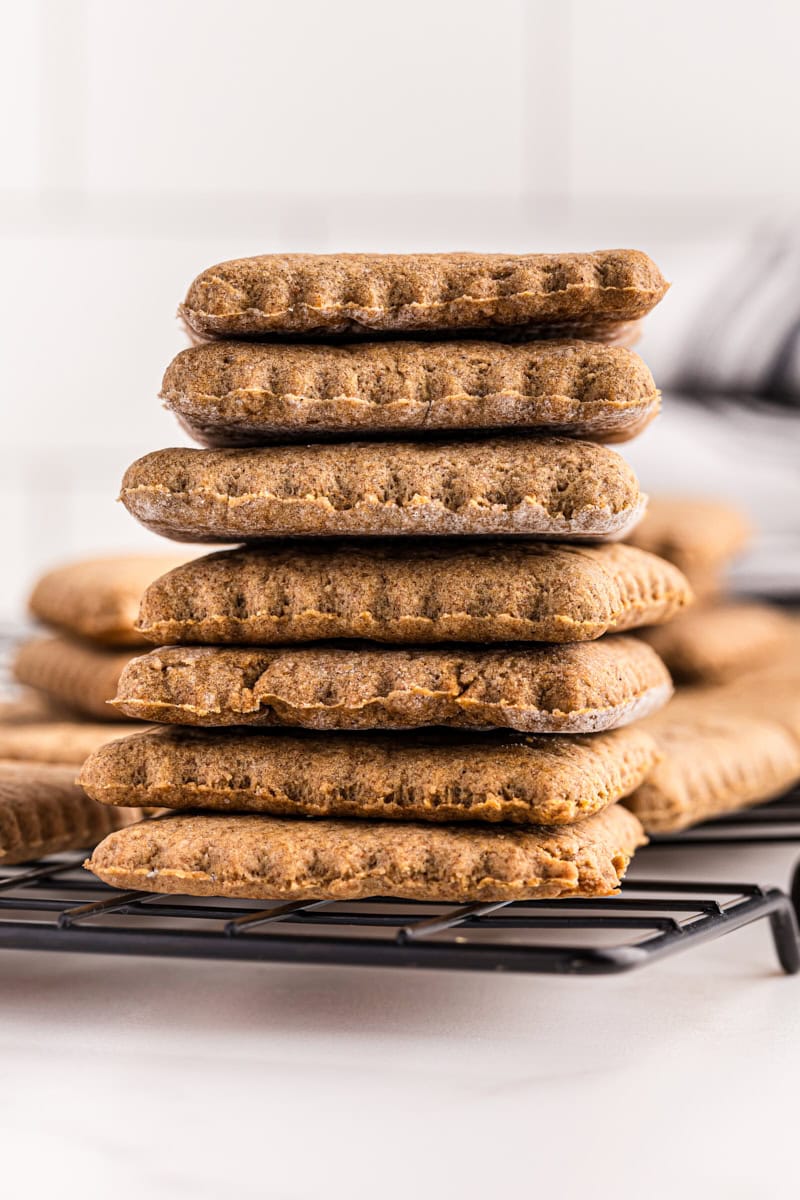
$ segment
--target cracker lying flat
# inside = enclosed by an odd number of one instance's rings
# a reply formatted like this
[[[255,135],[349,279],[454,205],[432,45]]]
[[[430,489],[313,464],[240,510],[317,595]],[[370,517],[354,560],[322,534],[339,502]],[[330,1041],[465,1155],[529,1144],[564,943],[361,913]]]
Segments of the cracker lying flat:
[[[351,899],[386,896],[458,902],[609,895],[614,893],[633,853],[645,841],[639,821],[621,805],[614,805],[574,826],[525,830],[474,826],[433,826],[421,823],[326,820],[304,821],[258,815],[178,815],[136,825],[107,837],[85,865],[100,878],[113,886],[165,893],[265,899]]]
[[[0,701],[0,727],[56,720],[70,719],[71,715],[68,709],[53,702],[39,692],[31,688],[18,687],[10,699]]]
[[[13,664],[13,674],[19,682],[40,690],[53,700],[66,705],[73,710],[97,719],[110,721],[119,720],[119,716],[107,703],[115,697],[120,674],[132,655],[128,652],[115,651],[57,635],[52,637],[38,638],[25,642],[19,649]]]
[[[86,722],[71,720],[61,721],[48,720],[26,722],[0,723],[0,759],[39,762],[81,764],[95,750],[111,739],[129,731],[130,727],[127,723],[114,724]]]
[[[729,678],[766,662],[781,644],[788,624],[786,616],[778,610],[762,604],[743,603],[706,606],[681,615],[676,621],[656,629],[642,631],[641,635],[659,654],[677,679],[695,682],[716,682]]]
[[[444,731],[406,735],[312,734],[254,731],[202,731],[177,727],[148,730],[100,748],[83,766],[79,782],[94,800],[116,805],[258,812],[291,816],[380,818],[440,822],[469,820],[523,824],[570,824],[587,817],[630,793],[642,782],[659,757],[652,737],[635,727],[589,736],[459,735]]]
[[[670,564],[626,545],[584,547],[530,543],[373,543],[367,544],[294,544],[223,551],[189,562],[152,583],[143,598],[138,627],[147,639],[160,644],[183,643],[275,645],[329,638],[356,638],[399,643],[542,641],[562,643],[592,640],[607,632],[666,621],[692,600],[682,574]]]
[[[113,557],[74,562],[47,572],[36,583],[29,601],[30,612],[38,619],[67,632],[109,646],[138,646],[142,640],[134,628],[141,596],[147,585],[160,575],[185,560],[185,556],[167,555]]]
[[[746,713],[755,711],[760,718],[768,717],[788,729],[800,742],[800,621],[795,613],[790,616],[787,612],[784,616],[784,631],[778,644],[756,664],[752,664],[740,674],[726,681],[725,692],[726,702],[739,707]]]
[[[139,818],[138,810],[113,810],[90,799],[74,782],[74,766],[23,762],[0,762],[0,867],[14,863],[28,861],[48,854],[90,847],[111,831]]]
[[[605,540],[621,537],[641,516],[645,501],[632,470],[616,452],[600,445],[566,439],[534,439],[525,437],[456,443],[358,443],[217,450],[177,448],[152,452],[131,465],[124,476],[120,497],[131,514],[153,531],[176,540],[226,542],[299,535],[377,535],[528,534],[546,538]]]
[[[161,395],[195,439],[208,446],[242,446],[325,437],[427,431],[513,428],[621,442],[638,434],[659,410],[659,394],[648,369],[638,356],[622,348],[577,341],[509,345],[476,341],[366,343],[351,345],[278,345],[223,341],[182,350],[166,370]]]
[[[800,779],[800,742],[784,722],[765,707],[757,691],[746,695],[724,686],[680,690],[666,708],[642,724],[654,737],[664,757],[626,803],[639,816],[648,832],[674,832],[720,814],[771,800]]]
[[[750,524],[739,510],[725,503],[700,498],[660,496],[649,500],[646,514],[628,538],[633,545],[659,555],[676,565],[687,574],[712,575],[726,565],[744,548],[751,534]]]
[[[525,732],[584,733],[613,728],[639,718],[663,705],[672,693],[670,676],[656,654],[636,638],[620,636],[582,644],[505,649],[398,649],[366,645],[350,648],[166,647],[130,661],[120,677],[115,706],[126,715],[149,721],[198,726],[283,725],[319,729],[390,729],[438,725],[510,728]]]
[[[489,330],[534,337],[571,335],[611,342],[628,334],[628,326],[651,310],[669,288],[655,265],[645,254],[632,250],[611,250],[577,254],[535,254],[515,255],[458,253],[393,255],[381,254],[267,255],[224,262],[207,269],[193,281],[180,311],[188,326],[201,336],[237,338],[367,336],[371,334]]]

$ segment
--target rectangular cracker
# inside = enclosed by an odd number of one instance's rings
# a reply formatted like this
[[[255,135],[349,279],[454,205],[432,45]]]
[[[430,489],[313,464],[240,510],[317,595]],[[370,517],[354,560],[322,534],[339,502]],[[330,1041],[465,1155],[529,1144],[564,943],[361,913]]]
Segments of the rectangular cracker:
[[[141,596],[148,584],[162,574],[185,560],[186,556],[165,555],[119,556],[73,562],[46,572],[36,583],[29,599],[29,610],[34,617],[58,629],[106,646],[138,646],[143,641],[134,628]]]
[[[526,825],[571,824],[594,814],[635,790],[659,758],[653,738],[636,727],[588,736],[459,735],[444,731],[408,735],[314,734],[235,730],[213,731],[173,727],[148,730],[100,748],[83,766],[79,782],[93,799],[113,805],[258,812],[287,816],[369,818],[436,822],[507,822]]]
[[[109,649],[65,636],[56,636],[32,639],[19,646],[12,668],[15,678],[21,683],[40,690],[50,699],[66,706],[74,711],[98,720],[117,721],[121,718],[108,704],[115,696],[120,675],[131,657],[130,652]]]
[[[210,554],[173,570],[150,586],[143,597],[138,628],[148,640],[159,644],[180,643],[272,645],[336,638],[404,643],[538,641],[561,643],[592,640],[611,630],[620,631],[668,620],[691,602],[691,593],[681,573],[671,564],[625,544],[585,547],[528,542],[375,543],[290,543],[267,549],[253,547]]]
[[[648,832],[661,833],[678,831],[723,813],[762,803],[777,796],[800,779],[800,741],[784,721],[765,706],[756,689],[747,695],[724,686],[680,689],[667,707],[642,724],[654,737],[664,757],[643,784],[625,801],[641,820]]]
[[[82,764],[89,755],[109,740],[130,731],[129,724],[121,721],[116,724],[87,722],[72,720],[45,720],[39,721],[4,723],[0,720],[0,759],[53,763]]]
[[[73,765],[21,762],[0,762],[0,868],[14,863],[30,861],[45,855],[94,846],[101,838],[139,818],[139,810],[115,810],[91,800],[74,782],[75,771]]]
[[[191,347],[179,353],[164,373],[161,396],[194,438],[208,447],[262,446],[272,443],[419,432],[514,429],[612,442],[625,441],[639,433],[657,414],[661,398],[648,369],[639,357],[626,349],[576,340],[509,344],[480,341],[426,342],[401,341],[347,345],[262,344],[225,341]]]
[[[620,805],[615,805],[573,826],[528,829],[394,822],[296,820],[259,815],[178,815],[142,823],[106,837],[85,866],[111,886],[172,894],[290,900],[315,899],[341,900],[383,896],[458,903],[609,895],[615,893],[635,849],[646,841],[637,818]]]
[[[646,504],[633,471],[617,452],[597,444],[567,439],[523,437],[452,443],[359,443],[207,450],[177,448],[155,451],[134,462],[124,475],[120,498],[133,516],[156,533],[181,541],[236,542],[288,536],[475,535],[521,534],[564,540],[606,540],[619,538],[638,521]]]
[[[667,559],[689,576],[714,581],[715,575],[744,549],[751,535],[751,526],[744,514],[732,505],[712,499],[675,496],[656,496],[649,499],[646,514],[627,538],[631,544]]]
[[[721,682],[767,662],[781,644],[788,625],[788,618],[776,608],[756,603],[727,603],[700,607],[659,628],[642,631],[641,635],[657,652],[677,679],[688,682]]]
[[[191,284],[180,313],[189,328],[203,338],[319,338],[324,341],[344,334],[351,340],[364,336],[483,331],[533,338],[574,336],[604,341],[618,340],[664,296],[668,286],[655,264],[642,252],[622,249],[585,253],[512,255],[457,253],[431,254],[300,254],[266,255],[223,262],[203,271]]]
[[[314,729],[395,729],[427,726],[506,727],[526,733],[588,733],[613,728],[647,715],[665,703],[672,692],[670,677],[658,655],[636,638],[621,636],[582,644],[495,649],[452,648],[406,649],[373,646],[284,648],[219,646],[207,647],[168,646],[132,660],[121,674],[114,706],[127,716],[170,724],[206,726],[296,726]]]

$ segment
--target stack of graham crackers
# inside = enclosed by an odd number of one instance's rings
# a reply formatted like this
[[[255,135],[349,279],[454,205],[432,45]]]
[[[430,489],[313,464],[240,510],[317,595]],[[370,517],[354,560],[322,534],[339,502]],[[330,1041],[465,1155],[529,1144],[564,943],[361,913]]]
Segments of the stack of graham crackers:
[[[635,477],[619,455],[597,443],[632,437],[658,410],[658,394],[643,363],[620,344],[667,290],[654,263],[636,251],[573,255],[267,256],[221,264],[201,274],[191,287],[182,314],[202,343],[181,353],[166,372],[163,397],[206,448],[160,450],[132,464],[122,484],[123,503],[146,526],[176,540],[245,543],[182,565],[147,587],[140,610],[139,632],[161,646],[124,669],[115,705],[124,713],[164,725],[104,746],[85,764],[80,781],[102,803],[186,810],[111,834],[87,864],[100,878],[119,886],[204,895],[301,899],[383,895],[459,901],[610,895],[644,836],[639,820],[617,801],[636,791],[659,756],[655,743],[636,721],[668,700],[672,682],[656,653],[637,638],[602,636],[667,620],[689,602],[690,590],[680,570],[656,556],[616,541],[636,523],[645,505]]]

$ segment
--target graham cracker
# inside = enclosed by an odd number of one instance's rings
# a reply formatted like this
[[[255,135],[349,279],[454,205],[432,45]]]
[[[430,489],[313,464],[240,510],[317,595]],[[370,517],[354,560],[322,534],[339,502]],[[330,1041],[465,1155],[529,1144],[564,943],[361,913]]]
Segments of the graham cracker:
[[[457,253],[433,254],[299,254],[267,255],[224,262],[205,270],[193,281],[179,313],[192,331],[204,338],[329,338],[345,334],[349,339],[385,335],[479,331],[534,338],[574,336],[609,342],[628,335],[630,324],[647,314],[669,288],[653,261],[636,250],[607,250],[590,253],[509,255]]]
[[[638,356],[620,347],[570,340],[511,344],[478,341],[426,342],[400,341],[341,345],[265,344],[224,341],[195,346],[180,352],[167,369],[160,394],[194,439],[209,447],[263,446],[271,443],[391,434],[470,430],[522,430],[611,442],[625,441],[639,433],[657,414],[661,398],[648,369]]]
[[[653,738],[635,727],[589,736],[459,735],[444,731],[397,735],[275,733],[263,731],[203,731],[173,727],[148,730],[100,748],[83,766],[79,782],[93,799],[113,805],[260,812],[284,816],[369,818],[442,822],[476,821],[568,825],[588,817],[634,791],[659,758]]]
[[[284,648],[221,646],[170,646],[131,660],[120,677],[114,706],[129,717],[171,724],[207,726],[297,726],[313,729],[393,729],[429,726],[506,727],[528,733],[587,733],[613,728],[647,715],[665,703],[673,691],[669,674],[655,652],[634,637],[620,636],[587,643],[494,649],[451,648],[401,649],[375,646]]]
[[[721,682],[767,662],[781,644],[787,627],[787,617],[777,609],[759,603],[729,603],[702,606],[682,615],[670,624],[651,630],[643,630],[640,636],[654,648],[676,679],[688,682]]]
[[[649,499],[646,514],[627,538],[631,544],[660,556],[675,564],[689,576],[714,582],[720,571],[744,549],[752,533],[749,521],[736,507],[723,502],[704,498],[657,496]]]
[[[49,571],[40,577],[31,594],[29,604],[32,615],[59,630],[108,646],[138,646],[143,641],[134,628],[141,595],[150,582],[183,561],[186,556],[168,555],[113,556],[69,563]]]
[[[214,553],[185,564],[152,583],[143,596],[138,628],[148,640],[162,645],[172,643],[278,645],[332,638],[354,638],[399,643],[543,641],[561,643],[593,640],[605,633],[665,622],[691,602],[691,591],[677,568],[648,553],[620,544],[587,547],[528,542],[438,542],[406,543],[373,541],[367,544],[290,543],[267,549],[253,547]]]
[[[120,497],[130,513],[154,532],[179,541],[237,542],[287,536],[476,535],[520,534],[564,540],[611,540],[623,536],[640,518],[646,504],[633,471],[617,452],[600,445],[568,439],[523,437],[452,443],[358,443],[207,450],[176,448],[151,452],[130,466],[124,476]]]
[[[437,826],[422,823],[327,820],[303,821],[259,815],[175,815],[129,827],[106,838],[85,864],[96,876],[113,886],[164,893],[266,899],[353,899],[384,896],[457,903],[609,895],[615,893],[635,849],[646,841],[637,818],[620,805],[614,805],[574,826],[531,829],[485,828],[473,825]]]
[[[108,704],[116,695],[118,681],[123,669],[131,657],[130,652],[109,649],[65,636],[57,635],[50,637],[36,638],[23,643],[18,650],[12,667],[15,678],[21,683],[40,690],[50,699],[95,720],[118,721],[121,717]]]
[[[663,756],[642,785],[626,801],[650,833],[674,832],[727,812],[761,803],[777,796],[800,779],[800,741],[784,721],[763,705],[757,692],[743,693],[724,686],[681,689],[663,711],[643,722],[644,729],[652,734]]]
[[[29,722],[19,721],[8,724],[0,721],[0,759],[38,762],[82,764],[89,755],[109,740],[129,732],[130,724],[121,721],[117,724],[88,722],[72,720],[38,720]]]
[[[0,867],[20,862],[25,862],[50,854],[93,846],[108,833],[139,818],[139,811],[111,809],[90,799],[74,782],[75,771],[73,766],[59,764],[22,762],[0,762]]]

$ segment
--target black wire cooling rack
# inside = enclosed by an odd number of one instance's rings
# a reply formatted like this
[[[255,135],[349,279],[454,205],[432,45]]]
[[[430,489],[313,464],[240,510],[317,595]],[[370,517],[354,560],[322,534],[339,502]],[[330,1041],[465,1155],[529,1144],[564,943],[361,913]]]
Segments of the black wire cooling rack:
[[[780,889],[742,883],[640,879],[626,881],[619,896],[605,899],[447,905],[385,899],[351,902],[249,903],[116,891],[81,869],[82,855],[70,855],[5,869],[0,875],[0,949],[27,949],[242,961],[360,965],[583,975],[613,974],[639,967],[764,919],[768,923],[779,962],[789,975],[800,971],[799,886],[795,880],[791,896]],[[658,847],[729,843],[800,842],[800,791],[777,802],[714,822],[678,836],[653,840]]]

